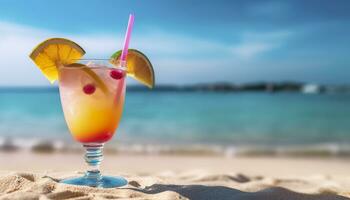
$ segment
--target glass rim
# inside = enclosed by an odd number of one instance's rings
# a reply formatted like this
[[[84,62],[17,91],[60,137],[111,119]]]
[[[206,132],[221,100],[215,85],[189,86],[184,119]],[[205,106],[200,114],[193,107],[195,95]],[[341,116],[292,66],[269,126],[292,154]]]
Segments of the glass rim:
[[[90,61],[88,60],[92,61],[90,60],[103,61],[108,61],[112,59],[102,58],[82,58],[80,59],[75,59],[73,60],[84,61]]]
[[[119,69],[125,71],[127,71],[127,67],[118,66],[113,64],[107,61],[110,61],[110,59],[102,59],[88,58],[86,59],[76,59],[76,63],[84,65],[84,66],[69,67],[66,65],[64,65],[60,66],[66,69],[80,69],[86,67],[92,69]],[[88,66],[87,64],[89,61],[94,62],[94,60],[97,65],[99,62],[103,62],[104,64],[101,66]],[[73,62],[72,64],[74,64]]]

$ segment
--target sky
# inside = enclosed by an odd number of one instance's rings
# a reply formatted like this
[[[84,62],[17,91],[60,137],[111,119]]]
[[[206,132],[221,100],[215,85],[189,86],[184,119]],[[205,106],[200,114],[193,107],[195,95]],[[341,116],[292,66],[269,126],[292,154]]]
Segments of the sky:
[[[51,37],[65,37],[78,43],[87,51],[86,58],[107,58],[121,48],[129,13],[135,13],[135,23],[130,46],[144,52],[150,59],[154,67],[157,84],[174,84],[181,85],[188,84],[221,82],[242,83],[262,81],[296,81],[325,84],[350,84],[350,1],[345,0],[329,1],[320,0],[260,1],[240,1],[220,0],[216,1],[200,0],[178,0],[174,1],[154,0],[114,0],[73,0],[50,1],[38,0],[0,0],[0,52],[2,63],[0,67],[0,86],[49,86],[50,84],[27,56],[39,42]]]

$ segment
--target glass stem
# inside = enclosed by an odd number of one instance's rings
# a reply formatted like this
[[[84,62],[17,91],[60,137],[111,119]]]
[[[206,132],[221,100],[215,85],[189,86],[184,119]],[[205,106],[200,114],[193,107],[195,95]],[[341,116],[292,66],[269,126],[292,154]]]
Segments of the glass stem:
[[[103,143],[86,143],[82,145],[85,147],[86,151],[85,156],[85,160],[89,167],[85,174],[85,178],[89,179],[92,181],[100,182],[100,181],[102,177],[99,169],[101,161],[102,161],[103,157]]]

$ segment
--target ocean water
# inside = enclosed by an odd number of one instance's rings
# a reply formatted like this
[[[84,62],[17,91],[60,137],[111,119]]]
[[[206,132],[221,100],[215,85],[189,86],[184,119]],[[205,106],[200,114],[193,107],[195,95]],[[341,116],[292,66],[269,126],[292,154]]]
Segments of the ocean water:
[[[304,145],[331,144],[350,145],[350,94],[328,94],[310,95],[291,93],[278,93],[274,94],[262,93],[224,93],[202,92],[154,92],[128,91],[126,98],[126,102],[121,122],[113,141],[130,143],[163,144],[179,144],[184,145],[189,144],[238,145]],[[73,141],[66,126],[61,108],[58,90],[0,90],[0,138],[20,138],[24,139],[36,138],[49,140],[54,139]]]

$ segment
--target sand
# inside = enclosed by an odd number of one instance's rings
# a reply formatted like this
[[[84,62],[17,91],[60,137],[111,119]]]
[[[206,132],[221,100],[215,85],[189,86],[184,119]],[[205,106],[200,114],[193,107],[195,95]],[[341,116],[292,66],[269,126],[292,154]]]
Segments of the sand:
[[[259,199],[314,200],[350,199],[350,160],[337,158],[270,158],[266,157],[240,158],[231,158],[208,156],[123,155],[106,155],[102,168],[104,174],[113,175],[122,175],[128,179],[129,184],[123,188],[105,189],[66,185],[57,182],[60,180],[69,177],[82,175],[85,165],[81,154],[65,154],[60,153],[46,154],[35,154],[28,152],[15,152],[11,153],[0,153],[0,199],[160,199],[216,199],[223,200],[227,199],[234,200],[238,199],[251,200]]]

